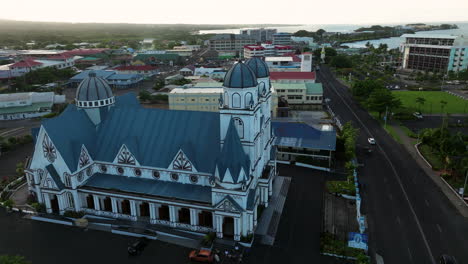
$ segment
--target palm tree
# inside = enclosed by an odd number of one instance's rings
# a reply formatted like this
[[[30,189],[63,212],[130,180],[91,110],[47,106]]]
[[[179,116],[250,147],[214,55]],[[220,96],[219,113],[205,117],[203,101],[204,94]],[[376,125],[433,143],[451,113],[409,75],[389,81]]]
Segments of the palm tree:
[[[417,97],[416,99],[416,103],[420,104],[419,105],[419,112],[421,112],[421,106],[424,105],[424,104],[426,100],[425,98],[421,97]]]
[[[448,102],[443,100],[440,101],[441,107],[441,113],[443,114],[444,109]]]

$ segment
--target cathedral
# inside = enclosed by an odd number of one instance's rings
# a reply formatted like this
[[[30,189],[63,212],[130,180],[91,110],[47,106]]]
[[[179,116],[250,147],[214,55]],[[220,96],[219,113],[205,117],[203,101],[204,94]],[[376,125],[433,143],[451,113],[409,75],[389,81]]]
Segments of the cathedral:
[[[115,97],[107,82],[92,73],[77,86],[75,105],[69,105],[64,112],[57,117],[43,121],[40,128],[34,130],[35,146],[33,155],[26,172],[30,192],[45,206],[48,213],[62,214],[67,211],[74,211],[102,217],[144,222],[200,232],[216,232],[217,237],[238,240],[253,233],[257,225],[259,208],[267,207],[276,175],[276,167],[271,124],[271,110],[272,96],[268,67],[261,59],[254,58],[234,64],[225,77],[219,100],[219,112],[204,112],[142,108],[133,93]]]

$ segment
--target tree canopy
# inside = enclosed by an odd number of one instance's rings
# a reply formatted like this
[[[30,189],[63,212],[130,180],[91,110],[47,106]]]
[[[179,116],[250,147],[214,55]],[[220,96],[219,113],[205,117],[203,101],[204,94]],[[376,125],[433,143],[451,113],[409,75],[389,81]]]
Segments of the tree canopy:
[[[385,112],[388,106],[388,110],[394,109],[400,107],[401,105],[401,101],[392,94],[392,92],[387,89],[383,88],[379,88],[372,91],[367,100],[367,104],[368,108],[372,111],[375,111],[379,113],[379,117],[381,117],[383,112]]]

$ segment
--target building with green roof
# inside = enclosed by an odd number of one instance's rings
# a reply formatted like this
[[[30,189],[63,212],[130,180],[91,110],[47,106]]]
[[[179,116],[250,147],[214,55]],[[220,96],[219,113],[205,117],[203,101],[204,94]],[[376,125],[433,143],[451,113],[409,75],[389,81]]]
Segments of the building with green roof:
[[[278,97],[286,99],[289,105],[293,109],[304,109],[317,108],[322,105],[323,99],[323,88],[321,83],[274,83],[273,86]]]

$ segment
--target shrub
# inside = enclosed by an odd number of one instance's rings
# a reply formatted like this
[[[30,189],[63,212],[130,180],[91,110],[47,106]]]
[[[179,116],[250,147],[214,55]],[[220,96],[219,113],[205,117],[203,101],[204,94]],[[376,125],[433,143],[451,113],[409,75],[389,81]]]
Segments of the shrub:
[[[42,118],[52,118],[58,115],[58,113],[54,112],[50,112],[52,113],[49,113],[45,115],[42,116]]]
[[[253,234],[251,233],[246,236],[241,236],[240,241],[243,242],[247,243],[251,243],[253,239]]]
[[[32,203],[31,205],[36,211],[40,213],[44,213],[46,212],[46,208],[45,204],[41,203],[34,202],[36,203]]]
[[[3,201],[3,206],[8,207],[6,208],[10,208],[14,206],[14,204],[13,200],[10,199],[6,200],[4,203]]]
[[[81,218],[86,214],[82,211],[76,212],[74,211],[65,211],[63,215],[66,217],[75,218]]]

